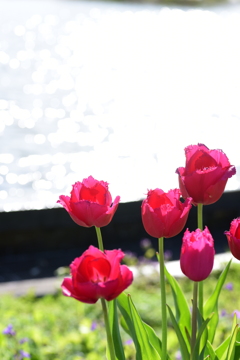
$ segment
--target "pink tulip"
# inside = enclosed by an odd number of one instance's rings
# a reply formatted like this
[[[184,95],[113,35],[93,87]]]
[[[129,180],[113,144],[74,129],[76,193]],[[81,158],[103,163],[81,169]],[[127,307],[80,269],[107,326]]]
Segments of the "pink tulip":
[[[240,260],[240,218],[237,218],[232,221],[230,226],[230,230],[225,232],[225,234],[227,237],[228,242],[230,250],[232,254],[236,259]]]
[[[202,204],[207,205],[216,202],[221,196],[225,188],[228,178],[232,177],[236,172],[235,167],[231,165],[226,155],[220,150],[209,150],[204,144],[199,144],[197,145],[191,145],[185,148],[186,162],[185,168],[181,167],[176,170],[179,176],[179,184],[184,198],[190,196],[193,200],[193,204]]]
[[[182,272],[191,280],[197,282],[201,281],[205,279],[209,276],[211,272],[213,267],[215,250],[214,249],[214,242],[210,232],[206,226],[202,232],[199,228],[195,231],[191,232],[187,229],[184,234],[180,257],[180,264]]]
[[[108,189],[108,183],[103,181],[99,181],[95,180],[92,176],[90,176],[81,182],[74,183],[73,188],[70,197],[68,196],[61,195],[57,202],[61,204],[67,211],[71,217],[78,225],[86,227],[96,226],[97,227],[102,227],[108,225],[112,219],[117,209],[120,199],[118,195],[112,204],[112,196],[111,195]]]
[[[120,250],[101,251],[93,246],[90,246],[80,257],[75,259],[70,266],[72,278],[64,278],[62,285],[63,294],[66,296],[72,297],[82,302],[91,304],[96,303],[99,298],[103,298],[109,301],[114,299],[126,289],[133,282],[133,275],[126,265],[120,265],[120,262],[124,256],[124,253]]]
[[[148,234],[156,238],[160,238],[163,237],[167,238],[172,237],[180,233],[183,229],[186,223],[191,206],[191,198],[187,198],[183,204],[180,200],[180,196],[181,194],[179,189],[170,190],[166,193],[160,189],[156,189],[148,191],[147,198],[143,201],[142,206],[142,221],[145,229]]]

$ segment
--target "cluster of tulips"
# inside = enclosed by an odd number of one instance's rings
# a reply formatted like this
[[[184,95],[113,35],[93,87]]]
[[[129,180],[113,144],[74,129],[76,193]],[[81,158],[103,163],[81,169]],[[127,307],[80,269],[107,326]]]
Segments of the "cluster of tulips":
[[[219,278],[217,285],[209,299],[204,303],[204,281],[211,273],[214,261],[214,241],[210,232],[207,227],[203,228],[203,205],[209,205],[215,203],[222,196],[228,179],[236,173],[235,167],[231,165],[226,155],[220,150],[210,150],[203,144],[189,146],[185,148],[186,162],[185,167],[180,167],[175,171],[178,175],[180,189],[175,189],[165,192],[160,189],[148,190],[147,197],[143,200],[141,210],[143,226],[149,235],[158,239],[159,250],[157,256],[159,262],[161,302],[162,329],[160,339],[151,327],[143,322],[133,303],[130,295],[125,295],[124,290],[133,282],[133,274],[127,266],[120,264],[125,254],[120,250],[104,250],[103,242],[100,228],[109,225],[117,209],[120,199],[118,195],[113,202],[106,182],[97,180],[90,176],[82,181],[74,184],[70,196],[61,195],[58,201],[67,211],[73,220],[80,226],[96,228],[99,248],[91,246],[78,258],[74,260],[70,266],[72,276],[64,279],[62,285],[63,294],[85,303],[94,304],[100,299],[102,305],[107,337],[107,348],[106,357],[110,360],[126,360],[119,330],[119,312],[122,319],[121,324],[132,338],[136,349],[136,360],[169,360],[167,333],[167,313],[169,316],[179,341],[182,360],[200,360],[204,359],[219,360],[238,360],[240,356],[240,333],[235,315],[232,331],[217,348],[213,349],[213,342],[218,322],[218,299],[230,265],[230,261]],[[180,258],[181,271],[193,282],[192,308],[190,308],[175,278],[171,276],[166,269],[164,262],[164,238],[174,237],[182,231],[186,224],[187,218],[192,206],[197,206],[198,228],[194,231],[186,230],[183,237]],[[225,232],[232,255],[240,261],[240,218],[236,218],[231,222],[230,230]],[[165,286],[167,280],[170,285],[173,293],[175,308],[175,312],[167,306]]]

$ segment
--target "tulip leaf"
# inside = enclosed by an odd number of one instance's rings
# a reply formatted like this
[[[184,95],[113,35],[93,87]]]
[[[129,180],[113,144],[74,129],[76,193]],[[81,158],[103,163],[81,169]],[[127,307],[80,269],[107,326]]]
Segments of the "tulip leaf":
[[[223,342],[223,343],[219,345],[217,349],[215,351],[216,354],[219,359],[219,360],[223,360],[223,359],[225,360],[226,358],[227,351],[230,340],[230,336],[228,336]]]
[[[225,360],[227,359],[228,349],[229,349],[232,336],[233,333],[237,324],[237,318],[235,313],[233,318],[232,331],[230,336],[226,339],[225,340],[215,351],[220,360]]]
[[[160,355],[157,350],[154,346],[153,343],[157,344],[158,350],[160,346],[160,342],[157,342],[154,336],[154,332],[149,330],[149,327],[147,331],[145,324],[141,319],[131,299],[130,295],[125,295],[127,294],[121,293],[117,299],[117,303],[120,311],[124,318],[134,343],[136,350],[136,360],[143,360],[147,359],[156,360],[161,360]],[[154,338],[154,340],[150,341]]]
[[[212,294],[207,301],[204,306],[204,318],[209,318],[210,314],[214,312],[214,316],[213,314],[211,321],[208,326],[208,339],[212,344],[213,342],[217,327],[219,318],[218,311],[218,301],[220,293],[227,276],[231,263],[231,259],[225,268],[222,272],[218,280],[215,288]]]
[[[235,352],[235,345],[236,341],[237,333],[239,330],[239,325],[236,325],[233,332],[232,332],[229,345],[228,349],[227,356],[226,360],[234,360]]]
[[[200,338],[198,353],[200,354],[199,356],[199,360],[202,360],[204,357],[204,351],[202,350],[205,350],[207,341],[208,339],[208,331],[207,327],[204,327],[203,330],[202,334]],[[197,310],[198,328],[198,329],[202,329],[201,328],[204,322],[204,320],[201,313],[200,312],[198,308]],[[210,318],[214,315],[212,313]]]
[[[148,336],[148,332],[146,330],[145,325],[141,319],[134,305],[130,296],[128,296],[129,304],[132,317],[135,329],[136,335],[137,338],[140,344],[142,356],[142,359],[153,359],[160,360],[161,358],[157,351],[151,343]]]
[[[190,350],[189,334],[191,333],[191,316],[189,307],[185,297],[178,283],[174,277],[167,271],[166,266],[165,269],[165,275],[171,287],[171,288],[173,295],[175,307],[176,315],[175,313],[177,323],[178,323],[181,332],[184,338],[186,345],[187,343],[188,350]]]
[[[232,332],[231,332],[229,344],[227,352],[226,360],[234,360],[235,352],[235,347],[237,336],[239,329],[239,325],[237,323],[237,318],[235,313],[234,315],[232,328]]]
[[[108,303],[109,318],[112,336],[115,350],[116,359],[119,360],[125,360],[125,356],[121,338],[120,334],[118,320],[117,307],[116,298]]]
[[[130,336],[131,336],[131,333],[123,316],[121,316],[120,319],[120,324],[124,331]]]
[[[202,359],[203,357],[203,356],[207,341],[207,336],[205,336],[203,338],[204,333],[206,335],[205,330],[206,332],[207,326],[207,325],[211,319],[211,317],[210,317],[203,321],[198,331],[196,342],[193,350],[193,354],[192,358],[195,359]],[[204,341],[201,344],[202,337]]]
[[[239,342],[235,342],[237,343],[234,345],[236,345],[235,350],[234,360],[239,360],[240,358],[240,343]],[[239,336],[239,331],[238,334]]]
[[[134,325],[132,321],[131,315],[129,307],[127,295],[124,292],[117,297],[117,304],[120,311],[123,317],[123,321],[121,321],[121,325],[123,322],[124,326],[123,328],[127,330],[125,331],[130,334],[135,345],[136,350],[138,350],[138,343],[134,329]]]
[[[158,337],[155,332],[149,325],[144,322],[143,322],[145,327],[148,334],[149,339],[152,344],[160,355],[161,357],[162,352],[161,347],[162,347],[160,339]],[[121,316],[120,323],[125,332],[131,336],[131,334],[125,320],[123,316]],[[169,355],[167,359],[168,359],[170,360],[170,359]]]
[[[189,350],[183,335],[182,332],[181,328],[180,328],[178,323],[170,307],[167,305],[172,323],[179,341],[182,357],[185,360],[189,360],[190,358]]]
[[[211,360],[219,360],[219,359],[214,350],[210,342],[207,340],[207,349],[208,355],[209,355]]]
[[[152,344],[157,351],[161,358],[162,355],[161,344],[161,342],[160,340],[157,336],[155,332],[148,324],[144,323],[145,328],[147,332],[149,339]],[[169,360],[169,357],[168,358]]]

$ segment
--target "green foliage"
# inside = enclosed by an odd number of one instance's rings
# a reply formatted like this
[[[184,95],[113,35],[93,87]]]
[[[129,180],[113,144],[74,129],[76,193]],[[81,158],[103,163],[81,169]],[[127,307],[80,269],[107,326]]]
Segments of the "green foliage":
[[[213,292],[208,300],[204,306],[204,314],[205,318],[209,316],[213,313],[212,319],[208,327],[208,338],[211,343],[213,342],[219,318],[218,309],[218,301],[222,288],[224,284],[231,264],[231,259],[218,279],[217,284]]]
[[[129,331],[134,342],[136,350],[136,359],[139,360],[151,359],[154,360],[161,360],[160,355],[158,351],[159,347],[159,342],[156,349],[153,344],[156,342],[152,338],[154,337],[154,333],[146,330],[144,322],[141,319],[132,301],[130,296],[123,293],[117,299],[118,306],[120,310],[122,315],[124,318],[127,325]]]
[[[115,298],[114,300],[109,302],[108,310],[110,325],[113,340],[115,351],[116,359],[119,360],[125,360],[125,358],[124,349],[123,349],[121,336],[119,328],[119,322],[117,310],[117,301]],[[108,353],[109,349],[107,349],[107,357],[110,358],[110,354]]]
[[[64,297],[60,292],[55,295],[49,295],[38,299],[31,293],[25,296],[16,298],[9,295],[0,296],[0,360],[13,360],[12,340],[1,333],[11,323],[17,333],[17,339],[28,338],[28,342],[24,343],[21,348],[30,353],[32,360],[106,360],[106,338],[100,301],[93,305],[83,304],[71,298]],[[226,350],[235,339],[239,340],[239,332],[232,315],[234,311],[240,311],[240,284],[239,280],[240,264],[231,264],[226,282],[231,281],[233,289],[229,290],[223,285],[218,301],[218,307],[220,315],[213,344],[207,343],[207,348],[212,360],[228,359],[235,360],[239,359],[240,346],[237,347],[234,355],[231,346],[227,355]],[[161,306],[159,286],[159,274],[156,272],[146,276],[142,273],[128,289],[135,306],[129,302],[131,313],[140,326],[145,323],[145,340],[148,339],[159,354],[161,346],[157,338],[161,333]],[[120,326],[120,334],[116,327],[116,320],[112,312],[112,320],[117,336],[121,336],[123,340],[124,351],[126,360],[136,360],[134,344],[125,344],[131,338]],[[168,346],[170,356],[174,360],[179,349],[179,341],[175,333],[170,317],[169,318]],[[186,296],[182,306],[191,306],[192,288],[189,280],[181,277],[178,281],[181,289]],[[220,272],[213,272],[204,285],[205,300],[209,298],[217,283]],[[175,308],[171,289],[177,285],[173,283],[166,286],[167,298],[167,304],[173,311]],[[173,315],[180,322],[180,312]],[[144,323],[137,318],[139,313]],[[174,289],[178,293],[178,286]],[[211,319],[207,326],[211,324]]]
[[[167,271],[166,266],[165,269],[165,275],[171,287],[173,295],[174,300],[174,304],[176,312],[176,318],[174,322],[173,320],[173,324],[175,324],[176,323],[178,330],[180,333],[181,338],[183,338],[181,342],[179,338],[180,344],[184,341],[184,346],[186,346],[187,347],[186,352],[189,353],[190,347],[187,334],[191,333],[190,332],[191,324],[191,316],[189,307],[185,297],[179,285],[179,284],[173,276]],[[171,319],[173,315],[172,313],[171,315],[171,309],[169,308]],[[176,330],[176,326],[174,326],[175,330]],[[188,358],[187,356],[186,359]]]

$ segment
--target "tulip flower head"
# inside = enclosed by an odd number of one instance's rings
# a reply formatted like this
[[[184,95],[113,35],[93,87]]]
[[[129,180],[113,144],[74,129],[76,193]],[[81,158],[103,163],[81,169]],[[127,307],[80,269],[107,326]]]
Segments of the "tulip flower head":
[[[201,204],[206,205],[214,203],[220,198],[225,188],[228,178],[232,177],[236,172],[235,167],[231,165],[226,155],[220,150],[209,150],[204,144],[199,144],[197,145],[191,145],[185,148],[186,162],[185,168],[181,167],[176,170],[176,172],[179,176],[179,184],[183,197],[185,198],[189,196],[193,198],[193,204]]]
[[[225,234],[227,237],[228,242],[230,250],[232,254],[236,259],[240,260],[240,218],[237,218],[232,221],[230,226],[230,230],[225,232]]]
[[[61,204],[67,211],[71,217],[78,225],[86,227],[93,227],[91,226],[102,227],[108,225],[112,219],[117,209],[120,199],[118,195],[112,203],[112,198],[110,193],[108,189],[108,183],[103,181],[99,181],[95,180],[92,176],[90,176],[81,182],[76,182],[73,186],[70,197],[68,196],[61,195],[57,202]]]
[[[133,275],[126,265],[120,265],[120,261],[124,258],[124,253],[120,250],[106,250],[103,252],[91,245],[80,257],[75,259],[70,266],[71,270],[71,278],[65,278],[62,284],[63,294],[66,296],[72,297],[82,302],[91,304],[96,303],[99,298],[103,298],[109,301],[114,299],[128,287],[133,282]]]
[[[215,251],[214,248],[214,242],[210,232],[206,226],[202,232],[199,228],[195,231],[191,232],[187,229],[184,234],[180,257],[180,266],[183,273],[191,280],[197,282],[201,281],[205,279],[209,276],[211,272],[213,267]]]
[[[180,233],[184,227],[186,223],[191,206],[191,198],[187,198],[183,204],[180,200],[181,191],[178,189],[171,190],[166,193],[160,189],[156,189],[148,191],[147,198],[143,201],[142,206],[142,219],[144,227],[147,233],[155,238],[159,238],[163,237],[168,238],[172,237]]]

